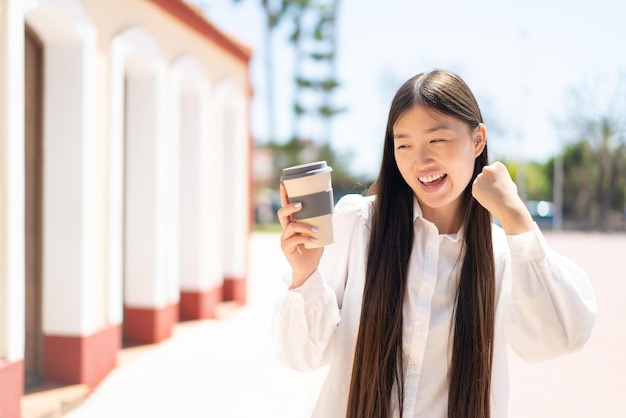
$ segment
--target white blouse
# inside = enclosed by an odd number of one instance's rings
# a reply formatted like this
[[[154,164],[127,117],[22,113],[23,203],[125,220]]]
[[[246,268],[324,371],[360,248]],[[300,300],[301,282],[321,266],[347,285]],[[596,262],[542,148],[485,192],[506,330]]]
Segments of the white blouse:
[[[312,416],[322,418],[345,417],[361,309],[373,198],[349,194],[339,201],[333,214],[335,243],[326,248],[319,267],[300,288],[287,290],[275,316],[274,331],[279,358],[290,367],[303,371],[312,370],[329,363],[328,373]],[[533,362],[581,349],[590,336],[595,319],[596,302],[586,274],[578,266],[551,250],[537,227],[532,231],[516,236],[506,235],[500,227],[493,225],[493,240],[497,281],[494,355],[491,401],[493,418],[508,417],[508,377],[507,342],[524,360]],[[402,415],[392,403],[395,417],[447,417],[448,370],[452,347],[450,339],[452,315],[458,281],[462,232],[452,235],[440,235],[435,225],[423,218],[417,200],[414,206],[414,242],[408,273],[408,287],[404,298],[403,343],[405,366],[405,395]],[[292,278],[287,277],[286,282],[288,288]]]

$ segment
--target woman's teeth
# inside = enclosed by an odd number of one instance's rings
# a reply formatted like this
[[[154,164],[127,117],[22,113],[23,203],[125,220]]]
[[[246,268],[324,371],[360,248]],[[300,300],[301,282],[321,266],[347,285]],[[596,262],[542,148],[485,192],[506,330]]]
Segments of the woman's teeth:
[[[444,174],[446,173],[438,173],[438,174],[427,176],[422,177],[418,177],[418,180],[423,183],[430,183],[439,179],[446,175]]]

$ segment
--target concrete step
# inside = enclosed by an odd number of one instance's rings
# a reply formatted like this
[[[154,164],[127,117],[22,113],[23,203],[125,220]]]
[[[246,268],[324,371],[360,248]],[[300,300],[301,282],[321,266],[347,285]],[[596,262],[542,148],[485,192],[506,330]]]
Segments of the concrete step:
[[[42,386],[35,388],[23,396],[21,402],[22,418],[58,418],[62,417],[81,404],[89,394],[89,389],[87,385],[83,384],[64,385],[46,384]]]

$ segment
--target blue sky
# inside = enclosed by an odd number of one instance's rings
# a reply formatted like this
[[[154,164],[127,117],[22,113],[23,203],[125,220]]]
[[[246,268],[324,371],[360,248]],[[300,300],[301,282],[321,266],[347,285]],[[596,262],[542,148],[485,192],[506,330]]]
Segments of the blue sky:
[[[451,69],[463,77],[477,97],[490,132],[488,137],[492,159],[519,158],[542,161],[553,155],[567,139],[561,125],[573,107],[570,90],[584,91],[587,98],[602,107],[617,87],[618,80],[626,81],[626,23],[626,7],[618,0],[598,0],[591,2],[555,0],[497,1],[493,0],[465,1],[460,0],[433,2],[406,0],[341,0],[340,19],[338,78],[342,84],[334,102],[349,109],[334,121],[331,141],[335,147],[353,153],[352,167],[355,172],[373,175],[377,172],[388,109],[392,96],[403,81],[420,72],[436,68]],[[252,79],[255,95],[252,110],[252,134],[261,141],[267,137],[265,94],[263,83],[262,15],[259,8],[260,0],[243,0],[238,6],[227,0],[199,0],[211,21],[253,48]],[[278,136],[286,139],[290,136],[291,59],[285,34],[278,33],[275,39],[276,56],[282,65],[276,65],[277,99],[279,109]]]

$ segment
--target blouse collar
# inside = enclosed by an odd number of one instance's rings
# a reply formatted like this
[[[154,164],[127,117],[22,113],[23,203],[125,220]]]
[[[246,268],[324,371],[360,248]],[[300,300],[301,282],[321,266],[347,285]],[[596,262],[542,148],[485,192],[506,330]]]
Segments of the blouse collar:
[[[430,228],[434,229],[438,233],[437,227],[430,221],[423,217],[423,213],[418,200],[414,195],[413,221],[414,225],[417,219],[419,219],[423,222]],[[457,242],[463,239],[463,225],[456,233],[452,234],[439,234],[440,237],[445,237],[453,242]]]

